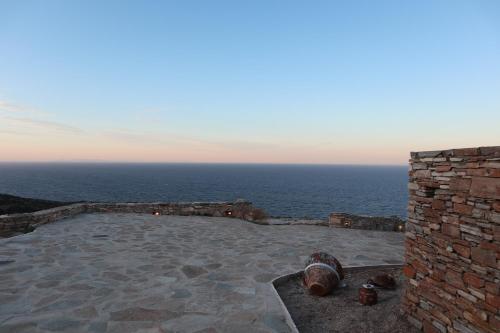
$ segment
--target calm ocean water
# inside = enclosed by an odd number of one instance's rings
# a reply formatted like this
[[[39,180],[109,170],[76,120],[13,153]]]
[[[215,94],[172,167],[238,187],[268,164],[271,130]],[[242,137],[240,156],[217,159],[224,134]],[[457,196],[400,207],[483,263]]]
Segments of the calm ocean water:
[[[314,165],[241,165],[219,164],[32,164],[6,163],[0,165],[0,192],[20,196],[67,201],[222,201],[244,198],[253,202],[273,216],[307,217],[324,218],[332,211],[383,216],[396,215],[406,217],[407,187],[407,168],[402,166],[336,166]]]

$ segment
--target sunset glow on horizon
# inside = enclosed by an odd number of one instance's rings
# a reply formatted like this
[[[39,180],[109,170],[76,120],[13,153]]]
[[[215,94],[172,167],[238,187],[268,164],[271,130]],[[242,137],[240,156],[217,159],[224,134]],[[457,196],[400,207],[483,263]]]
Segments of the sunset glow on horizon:
[[[221,1],[144,2],[98,1],[6,1],[0,4],[0,162],[161,162],[343,164],[402,165],[407,163],[410,151],[500,145],[500,3],[496,1],[426,1],[414,3],[356,1],[352,2],[320,1],[315,3],[270,1],[243,2]]]

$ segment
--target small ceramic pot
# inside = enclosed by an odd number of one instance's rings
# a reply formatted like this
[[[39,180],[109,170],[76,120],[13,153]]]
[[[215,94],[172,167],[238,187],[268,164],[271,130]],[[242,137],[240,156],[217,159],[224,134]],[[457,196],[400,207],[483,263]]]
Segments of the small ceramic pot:
[[[371,284],[377,287],[379,287],[385,289],[395,289],[396,287],[396,282],[393,276],[389,274],[384,273],[375,276],[367,281],[367,284]]]
[[[377,303],[377,293],[374,286],[370,284],[363,284],[361,288],[359,290],[359,300],[361,304],[366,305],[373,305]]]

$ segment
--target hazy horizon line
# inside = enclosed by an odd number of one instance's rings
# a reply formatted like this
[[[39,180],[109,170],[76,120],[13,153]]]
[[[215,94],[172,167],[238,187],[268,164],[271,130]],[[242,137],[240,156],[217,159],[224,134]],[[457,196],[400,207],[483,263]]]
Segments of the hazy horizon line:
[[[219,165],[273,165],[308,166],[399,166],[397,167],[407,166],[407,164],[373,164],[351,163],[287,163],[265,162],[195,162],[173,161],[164,162],[154,161],[102,161],[98,160],[78,161],[61,161],[55,160],[53,161],[0,161],[0,164],[178,164]]]

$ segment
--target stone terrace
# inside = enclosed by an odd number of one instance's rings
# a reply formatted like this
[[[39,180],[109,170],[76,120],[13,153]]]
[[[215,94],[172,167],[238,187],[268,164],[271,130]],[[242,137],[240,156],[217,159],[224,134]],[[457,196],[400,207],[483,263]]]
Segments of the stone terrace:
[[[270,283],[273,278],[300,270],[307,255],[316,250],[327,251],[337,256],[345,266],[355,265],[400,264],[403,260],[403,235],[399,233],[353,230],[302,225],[286,226],[262,226],[236,219],[193,216],[155,216],[143,214],[115,214],[85,214],[41,226],[32,233],[0,240],[0,332],[281,332],[289,332],[284,313]]]

